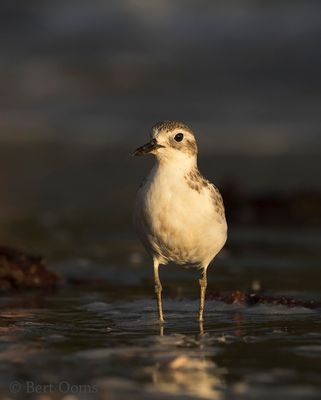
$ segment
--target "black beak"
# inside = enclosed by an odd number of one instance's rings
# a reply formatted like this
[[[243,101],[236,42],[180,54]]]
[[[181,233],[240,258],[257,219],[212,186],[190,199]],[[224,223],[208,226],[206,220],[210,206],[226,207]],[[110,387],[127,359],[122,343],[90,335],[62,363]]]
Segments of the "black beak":
[[[152,139],[150,142],[138,148],[134,151],[132,155],[134,156],[138,156],[145,155],[151,153],[155,149],[166,147],[157,143],[156,139]]]

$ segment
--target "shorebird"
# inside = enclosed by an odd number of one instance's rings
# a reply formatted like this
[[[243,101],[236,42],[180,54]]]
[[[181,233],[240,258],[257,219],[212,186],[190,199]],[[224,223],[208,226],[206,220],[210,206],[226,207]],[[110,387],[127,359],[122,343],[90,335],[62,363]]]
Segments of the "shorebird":
[[[207,269],[210,263],[223,247],[227,238],[227,225],[222,197],[218,189],[200,174],[197,164],[197,143],[192,130],[184,123],[173,121],[162,121],[153,126],[150,141],[136,150],[133,155],[137,156],[151,154],[155,157],[154,167],[140,186],[137,193],[134,212],[134,224],[139,237],[153,261],[155,288],[160,323],[164,321],[162,307],[162,287],[159,275],[159,266],[167,264],[171,262],[180,265],[191,265],[201,268],[199,321],[203,321],[203,317],[207,279]]]

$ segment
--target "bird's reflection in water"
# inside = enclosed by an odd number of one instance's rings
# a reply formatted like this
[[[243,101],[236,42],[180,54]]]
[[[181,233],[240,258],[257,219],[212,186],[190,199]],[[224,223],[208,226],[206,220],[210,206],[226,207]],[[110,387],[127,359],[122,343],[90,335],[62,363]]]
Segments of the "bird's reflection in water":
[[[167,334],[163,324],[160,327],[159,345],[162,349],[161,356],[155,354],[155,363],[149,370],[152,376],[153,386],[151,389],[156,391],[174,395],[196,396],[201,398],[217,400],[223,398],[223,391],[226,387],[222,369],[220,369],[214,361],[213,356],[209,356],[212,347],[208,347],[203,341],[204,335],[204,326],[200,322],[200,332],[197,336],[193,335]]]

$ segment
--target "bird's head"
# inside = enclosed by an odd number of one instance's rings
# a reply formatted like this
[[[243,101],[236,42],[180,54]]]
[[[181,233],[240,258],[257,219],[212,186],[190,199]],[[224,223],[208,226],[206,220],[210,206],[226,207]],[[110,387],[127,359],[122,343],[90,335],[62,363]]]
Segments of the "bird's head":
[[[174,121],[162,121],[153,126],[151,136],[150,142],[136,149],[133,155],[137,156],[141,155],[152,154],[159,160],[191,160],[191,161],[196,160],[197,154],[197,144],[193,133],[191,129],[183,123]]]

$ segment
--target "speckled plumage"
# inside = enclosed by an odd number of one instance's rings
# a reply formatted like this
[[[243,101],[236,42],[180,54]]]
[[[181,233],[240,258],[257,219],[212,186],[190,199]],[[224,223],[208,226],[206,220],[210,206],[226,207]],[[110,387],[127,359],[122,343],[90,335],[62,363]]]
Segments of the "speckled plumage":
[[[199,194],[203,190],[209,190],[210,192],[215,209],[219,217],[218,220],[219,223],[224,223],[225,219],[225,210],[223,200],[218,188],[203,177],[197,168],[195,168],[185,174],[184,178],[185,178],[187,183],[191,189],[196,190]]]
[[[227,231],[223,201],[218,189],[201,175],[197,166],[197,144],[192,130],[183,123],[174,121],[166,121],[155,124],[152,129],[151,142],[137,150],[135,154],[143,154],[150,153],[156,156],[156,163],[147,178],[138,190],[135,207],[134,218],[134,223],[139,236],[147,251],[152,256],[157,273],[154,278],[160,288],[160,282],[158,276],[158,265],[173,262],[180,265],[188,264],[197,266],[203,269],[203,282],[206,282],[206,271],[209,264],[225,244]],[[178,141],[175,138],[178,133],[183,135],[183,139]]]
[[[159,132],[170,132],[175,130],[176,129],[182,129],[191,133],[193,133],[191,129],[185,124],[181,122],[175,121],[166,120],[156,123],[152,128],[152,135]]]

